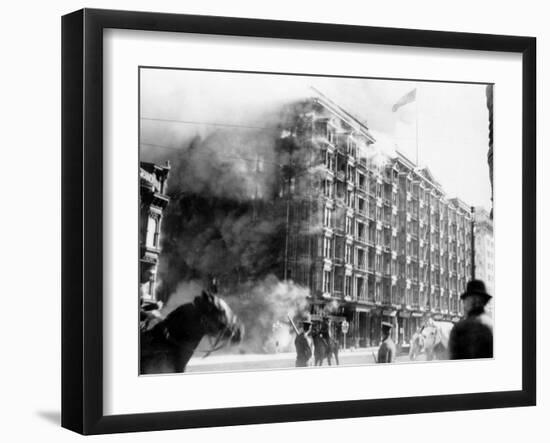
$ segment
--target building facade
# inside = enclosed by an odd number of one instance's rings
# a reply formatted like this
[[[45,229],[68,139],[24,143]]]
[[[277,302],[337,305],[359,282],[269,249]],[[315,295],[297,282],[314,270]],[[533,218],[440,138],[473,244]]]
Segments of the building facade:
[[[166,191],[167,181],[170,168],[169,162],[162,166],[151,163],[140,162],[140,194],[139,241],[140,255],[139,270],[140,274],[139,293],[141,300],[156,301],[155,291],[157,274],[157,269],[160,253],[160,237],[163,212],[169,201]]]
[[[287,207],[287,231],[283,270],[285,277],[310,288],[312,313],[314,318],[328,315],[332,320],[332,334],[342,340],[341,324],[344,319],[350,324],[347,344],[360,347],[378,345],[381,335],[381,321],[390,321],[393,325],[394,338],[400,344],[407,344],[418,326],[429,317],[438,320],[457,321],[461,315],[460,296],[472,274],[472,212],[462,200],[449,198],[427,168],[421,169],[399,152],[389,155],[376,149],[376,141],[365,124],[324,97],[316,97],[302,103],[285,133],[293,141],[287,141],[290,166],[283,175],[281,197]]]
[[[489,294],[494,296],[494,249],[493,226],[493,222],[489,213],[482,208],[476,208],[474,217],[475,259],[475,277],[484,281]],[[494,299],[491,299],[487,306],[488,313],[493,316]]]

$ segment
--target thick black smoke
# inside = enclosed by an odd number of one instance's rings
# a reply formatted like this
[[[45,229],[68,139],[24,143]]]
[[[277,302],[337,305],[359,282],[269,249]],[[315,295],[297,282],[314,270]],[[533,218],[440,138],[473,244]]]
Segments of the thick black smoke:
[[[189,302],[215,279],[218,291],[242,320],[247,331],[241,351],[265,352],[291,349],[293,340],[286,315],[297,316],[305,309],[309,289],[296,286],[291,282],[282,282],[287,226],[287,201],[280,192],[289,185],[289,174],[305,170],[310,166],[311,159],[296,138],[299,129],[291,123],[298,121],[295,107],[262,119],[257,118],[238,127],[223,127],[186,139],[175,134],[161,135],[175,147],[169,157],[171,168],[168,184],[168,193],[171,199],[163,217],[161,243],[162,250],[158,272],[158,297],[166,302],[165,312],[183,303]]]

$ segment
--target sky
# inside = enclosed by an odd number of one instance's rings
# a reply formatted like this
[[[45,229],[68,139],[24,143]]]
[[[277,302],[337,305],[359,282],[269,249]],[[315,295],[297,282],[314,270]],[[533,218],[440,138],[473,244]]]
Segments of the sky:
[[[141,160],[161,162],[181,146],[183,142],[197,136],[204,137],[216,128],[231,127],[244,131],[254,131],[262,127],[262,121],[286,103],[314,96],[312,86],[366,123],[376,140],[378,147],[389,153],[398,150],[414,162],[428,167],[449,198],[458,197],[471,206],[491,207],[489,173],[487,162],[488,140],[488,113],[485,96],[485,85],[394,80],[345,78],[267,74],[155,69],[140,70]],[[401,97],[416,88],[416,100],[393,112],[392,107]]]

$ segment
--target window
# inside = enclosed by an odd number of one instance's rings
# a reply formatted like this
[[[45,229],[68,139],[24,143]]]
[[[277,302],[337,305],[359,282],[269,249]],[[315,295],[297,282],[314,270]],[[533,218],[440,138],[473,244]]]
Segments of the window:
[[[375,260],[375,251],[373,248],[369,248],[368,257],[368,267],[369,271],[373,271],[374,270]]]
[[[391,230],[387,229],[385,229],[384,232],[384,246],[388,248],[392,247],[391,246],[391,238],[392,240]]]
[[[348,137],[348,154],[352,157],[354,158],[356,155],[356,144],[354,140],[350,137],[349,139]]]
[[[365,250],[357,248],[357,264],[360,269],[365,269]]]
[[[369,216],[371,219],[375,219],[376,217],[376,210],[377,208],[375,200],[372,198],[371,197],[369,204]]]
[[[332,171],[334,167],[334,155],[327,151],[326,153],[325,162],[327,169]]]
[[[360,189],[364,190],[366,184],[365,175],[361,173],[358,173],[358,185]]]
[[[352,277],[350,276],[346,276],[345,279],[345,296],[350,297],[352,296]]]
[[[351,217],[346,216],[346,234],[349,235],[353,235],[353,222]]]
[[[347,193],[347,199],[346,203],[349,207],[353,207],[354,197],[353,191],[348,190]]]
[[[325,196],[329,198],[333,197],[332,196],[332,182],[328,180],[324,180],[323,183],[323,191]]]
[[[392,262],[390,254],[385,254],[384,257],[384,273],[387,275],[391,274],[391,262]]]
[[[329,143],[334,144],[335,138],[335,132],[333,128],[329,125],[327,123],[326,130],[326,137]]]
[[[369,224],[368,233],[368,241],[373,244],[376,243],[376,223],[372,222]]]
[[[157,231],[158,231],[157,227],[158,223],[156,218],[151,216],[149,216],[148,220],[147,229],[146,242],[146,246],[155,248],[158,247],[158,235]]]
[[[331,291],[331,272],[329,271],[324,271],[323,274],[323,289],[325,293],[330,293]]]
[[[360,277],[359,276],[356,280],[357,286],[357,295],[359,299],[365,299],[365,289],[364,278]]]
[[[343,290],[343,285],[344,281],[343,276],[341,273],[335,273],[334,284],[334,288],[335,292],[337,291],[342,292]]]
[[[388,205],[384,206],[384,223],[389,224],[387,225],[391,224],[392,213],[391,206],[386,206]]]
[[[369,191],[374,197],[376,194],[376,189],[377,187],[376,180],[375,178],[371,176],[371,179],[369,187]]]
[[[362,241],[365,241],[365,224],[360,222],[358,222],[357,225],[357,234],[358,238]]]
[[[324,237],[324,257],[327,258],[332,258],[332,241],[330,238]]]
[[[324,224],[326,227],[330,227],[331,225],[331,211],[329,208],[325,207],[324,210]]]
[[[357,200],[357,210],[362,214],[366,213],[365,212],[365,199],[359,197]]]
[[[406,266],[404,262],[399,262],[398,269],[399,274],[398,277],[400,278],[404,278],[406,277],[405,270],[405,266]]]
[[[352,257],[352,249],[351,245],[347,244],[346,243],[345,250],[345,262],[348,264],[353,264]]]
[[[352,166],[348,165],[347,168],[347,180],[348,180],[355,184],[354,181],[354,170]]]

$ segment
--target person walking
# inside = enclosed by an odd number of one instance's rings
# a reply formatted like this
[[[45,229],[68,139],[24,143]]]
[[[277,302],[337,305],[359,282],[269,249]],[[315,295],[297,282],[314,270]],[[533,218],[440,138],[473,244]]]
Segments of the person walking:
[[[396,355],[396,347],[394,342],[391,337],[392,324],[388,322],[382,322],[382,341],[378,351],[377,363],[392,363]]]
[[[474,279],[467,283],[466,291],[460,296],[463,303],[465,318],[456,323],[452,328],[449,339],[449,355],[450,359],[462,359],[493,358],[493,325],[492,320],[485,310],[485,307],[492,297],[487,293],[484,282],[480,280]]]
[[[296,331],[297,335],[295,339],[295,346],[297,355],[296,360],[296,367],[305,367],[309,366],[309,361],[312,356],[312,350],[311,327],[312,323],[310,317],[306,316],[301,323],[301,331]]]

